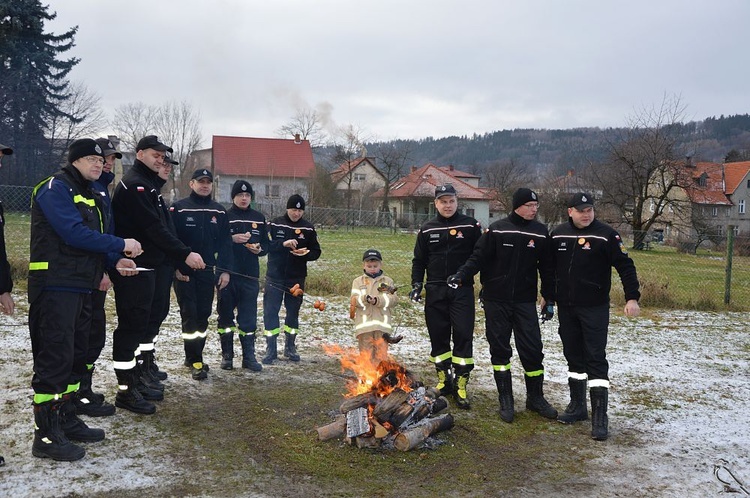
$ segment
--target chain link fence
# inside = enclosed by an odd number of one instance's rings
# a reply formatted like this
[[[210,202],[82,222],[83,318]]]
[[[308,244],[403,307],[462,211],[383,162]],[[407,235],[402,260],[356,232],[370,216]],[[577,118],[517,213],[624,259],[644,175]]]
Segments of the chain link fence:
[[[648,308],[695,309],[704,310],[750,310],[750,236],[713,237],[709,240],[682,240],[678,242],[665,241],[657,235],[650,234],[642,250],[628,250],[637,267],[643,293],[642,306]],[[406,297],[411,281],[411,264],[416,230],[429,216],[424,214],[407,214],[399,221],[386,212],[308,207],[304,216],[317,226],[323,253],[322,257],[309,265],[308,289],[311,294],[348,296],[352,280],[362,273],[362,253],[373,247],[382,252],[384,269],[400,289],[399,295]],[[6,213],[6,246],[14,277],[19,287],[25,288],[29,254],[29,204],[32,188],[0,186],[0,194]],[[618,304],[624,302],[617,275],[613,271],[612,301]],[[624,227],[618,227],[630,248],[633,240]],[[264,212],[262,205],[257,207],[270,219],[283,213]],[[730,241],[733,249],[730,258],[727,251]],[[262,273],[266,258],[262,258]]]

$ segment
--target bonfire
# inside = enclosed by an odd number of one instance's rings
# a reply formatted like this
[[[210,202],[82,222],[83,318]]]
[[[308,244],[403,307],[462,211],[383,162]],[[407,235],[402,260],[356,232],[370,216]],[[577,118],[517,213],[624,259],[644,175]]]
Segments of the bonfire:
[[[408,451],[422,444],[432,435],[453,427],[453,417],[449,413],[438,414],[448,407],[448,402],[437,389],[425,386],[401,365],[386,353],[387,344],[379,339],[376,354],[333,346],[323,347],[327,354],[340,357],[342,372],[347,373],[347,388],[337,416],[333,422],[317,429],[319,440],[323,441],[343,436],[347,442],[361,448],[368,447],[392,446],[403,451]]]

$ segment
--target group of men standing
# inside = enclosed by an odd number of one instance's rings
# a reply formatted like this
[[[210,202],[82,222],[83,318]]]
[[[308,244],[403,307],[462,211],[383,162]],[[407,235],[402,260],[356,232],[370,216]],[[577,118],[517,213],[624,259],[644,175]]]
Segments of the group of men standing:
[[[510,360],[512,355],[511,338],[513,334],[523,369],[526,388],[526,409],[567,424],[588,419],[587,384],[592,407],[592,438],[604,441],[608,436],[607,406],[609,382],[606,352],[612,267],[616,269],[623,285],[626,302],[625,316],[638,316],[639,284],[635,268],[618,233],[610,226],[595,219],[593,197],[585,192],[575,193],[568,201],[568,221],[559,225],[549,233],[545,225],[536,220],[539,200],[535,192],[527,188],[517,189],[512,198],[512,211],[509,217],[493,222],[484,233],[475,219],[458,212],[458,196],[454,186],[447,184],[438,186],[435,191],[436,217],[423,225],[418,233],[412,263],[412,301],[420,302],[423,286],[426,291],[425,317],[431,343],[430,359],[436,366],[439,388],[443,394],[452,394],[460,408],[470,409],[466,388],[474,362],[472,350],[474,311],[474,274],[480,273],[481,293],[494,378],[497,386],[501,420],[511,423],[515,414]],[[543,394],[544,356],[537,308],[538,280],[541,284],[541,320],[553,318],[555,302],[558,308],[559,331],[569,372],[570,403],[561,414],[548,403]]]

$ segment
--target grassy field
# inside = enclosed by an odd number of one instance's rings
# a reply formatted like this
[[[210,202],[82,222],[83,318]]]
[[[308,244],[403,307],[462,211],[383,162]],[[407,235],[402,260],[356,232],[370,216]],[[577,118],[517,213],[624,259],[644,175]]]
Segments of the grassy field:
[[[742,311],[750,310],[750,258],[734,256],[733,261],[730,305],[724,305],[726,270],[725,254],[706,251],[693,255],[678,253],[673,247],[653,246],[653,250],[629,252],[636,264],[642,287],[642,306],[651,308],[688,309],[715,311],[727,310]],[[362,272],[361,255],[367,248],[376,248],[382,252],[385,273],[392,277],[404,296],[411,283],[410,273],[412,254],[415,238],[413,233],[364,228],[344,229],[320,229],[319,236],[323,252],[321,259],[309,265],[308,289],[311,293],[328,296],[349,294],[351,281]],[[27,272],[29,216],[9,213],[6,226],[6,243],[16,282],[22,287]],[[615,274],[612,296],[614,303],[622,303],[622,291]]]

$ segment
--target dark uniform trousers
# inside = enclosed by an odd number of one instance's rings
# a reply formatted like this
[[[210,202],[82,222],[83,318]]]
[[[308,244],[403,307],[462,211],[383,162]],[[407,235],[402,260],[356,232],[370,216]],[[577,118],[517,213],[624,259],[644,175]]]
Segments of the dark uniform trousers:
[[[609,380],[608,373],[608,363],[606,359],[607,332],[609,321],[609,303],[601,305],[593,306],[558,306],[559,334],[563,344],[564,355],[568,362],[568,368],[570,372],[587,373],[589,381],[593,379],[602,379]]]
[[[182,335],[186,357],[189,363],[203,363],[202,355],[205,344],[209,318],[212,312],[214,289],[217,279],[213,272],[207,271],[196,271],[189,275],[190,280],[185,282],[174,279],[174,289],[179,304],[182,321]]]
[[[104,307],[107,293],[99,290],[93,290],[91,295],[93,312],[92,310],[91,331],[89,338],[88,349],[86,356],[86,364],[93,365],[99,358],[106,342],[106,313]]]
[[[171,292],[175,271],[174,265],[167,263],[163,263],[154,268],[155,278],[155,289],[146,334],[142,342],[145,344],[150,344],[154,342],[159,332],[161,325],[168,315],[171,301]]]
[[[470,372],[473,368],[473,328],[475,316],[475,306],[473,286],[465,285],[452,289],[444,284],[427,284],[425,302],[425,318],[431,342],[431,357],[437,358],[451,351],[451,335],[453,340],[453,347],[452,351],[454,372],[458,375]],[[468,360],[468,364],[463,364],[463,359]]]
[[[486,321],[486,335],[490,349],[492,366],[503,366],[508,364],[513,354],[510,341],[513,333],[519,357],[526,372],[535,372],[543,370],[543,348],[535,303],[521,303],[499,302],[484,300],[484,306]]]
[[[227,286],[219,292],[217,308],[218,314],[218,328],[223,329],[234,326],[234,309],[237,308],[237,325],[242,332],[249,333],[254,333],[257,329],[257,300],[259,293],[259,281],[254,279],[245,278],[238,276],[233,276]]]
[[[295,333],[299,328],[299,312],[302,302],[302,297],[294,297],[288,290],[296,284],[299,284],[300,288],[304,289],[305,283],[305,279],[295,279],[291,280],[277,281],[267,278],[266,284],[264,290],[263,306],[264,308],[264,327],[267,335],[277,333],[280,326],[279,317],[282,301],[286,310],[285,323],[286,327],[290,329],[294,329]]]
[[[143,271],[134,276],[123,277],[114,271],[110,277],[113,283],[118,321],[118,325],[113,334],[113,358],[116,370],[129,370],[135,367],[135,357],[139,352],[139,345],[143,342],[147,329],[155,287],[156,276],[154,271]]]
[[[83,293],[45,290],[31,304],[29,310],[29,325],[34,363],[34,373],[32,379],[32,386],[35,393],[58,394],[67,392],[70,385],[77,384],[86,372],[86,356],[91,325],[92,302],[90,293]]]

